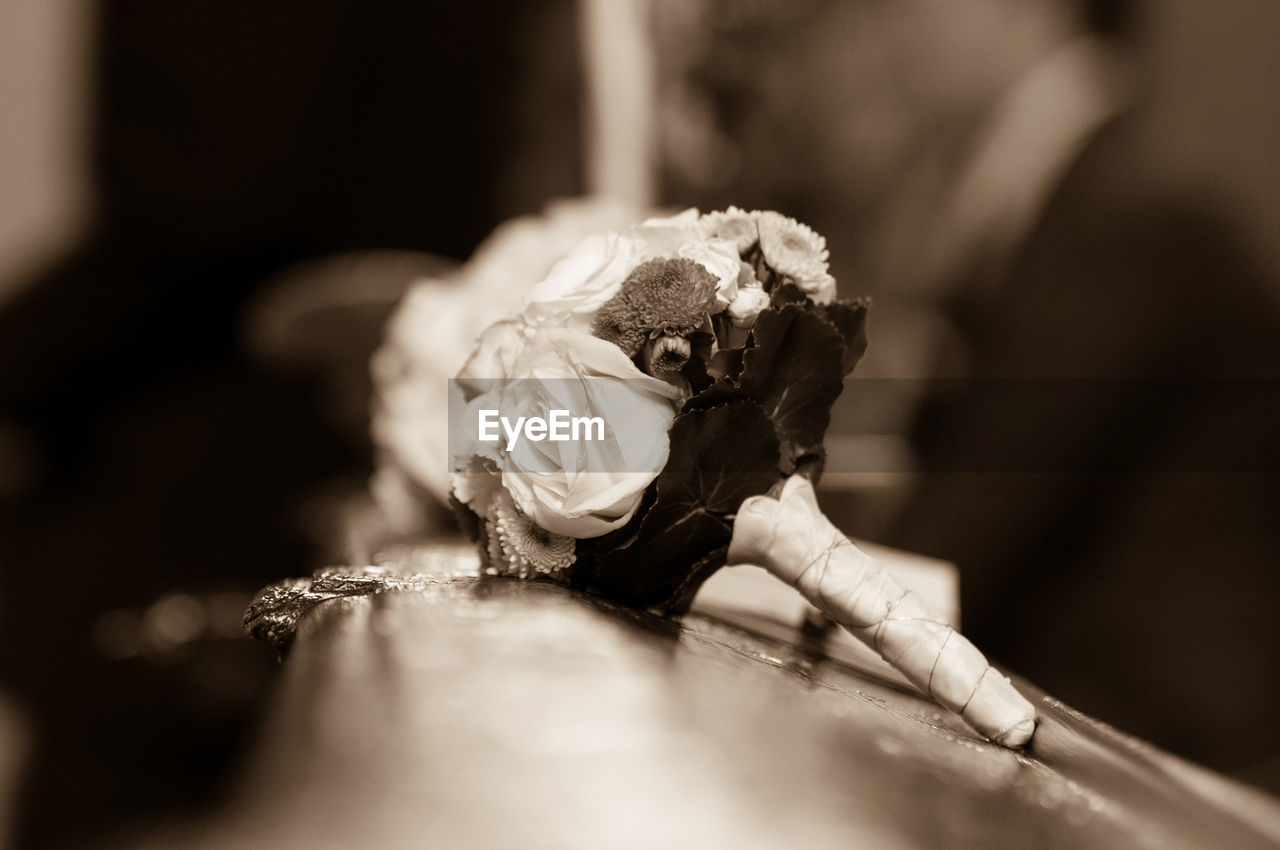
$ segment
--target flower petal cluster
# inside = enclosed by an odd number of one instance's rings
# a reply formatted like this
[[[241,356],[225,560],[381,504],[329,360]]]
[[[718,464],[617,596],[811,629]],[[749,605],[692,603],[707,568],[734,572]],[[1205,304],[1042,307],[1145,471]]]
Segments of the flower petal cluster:
[[[559,577],[572,566],[575,560],[575,538],[556,534],[545,530],[519,509],[510,495],[504,492],[496,492],[484,517],[490,572],[528,579],[536,576]]]
[[[765,261],[773,270],[798,282],[815,280],[828,272],[828,252],[824,238],[805,225],[774,211],[764,211],[755,213],[760,236],[760,247]]]
[[[830,275],[828,263],[829,254],[825,239],[806,225],[775,211],[748,211],[731,206],[726,211],[705,214],[699,223],[708,238],[731,241],[744,258],[757,249],[765,265],[779,276],[795,284],[819,305],[833,301],[836,294],[835,278]],[[752,294],[740,303],[738,313],[743,314],[747,306],[757,304],[760,296]]]
[[[734,327],[741,329],[748,329],[753,326],[758,315],[769,306],[770,300],[769,294],[765,292],[761,283],[753,280],[750,284],[740,286],[736,298],[730,306],[728,312]]]
[[[700,225],[697,209],[690,209],[678,215],[666,218],[652,218],[621,232],[600,234],[586,239],[552,269],[529,293],[522,314],[531,325],[547,327],[570,327],[589,332],[601,307],[618,293],[624,282],[637,267],[648,260],[681,257],[697,262],[716,279],[716,302],[711,312],[719,312],[727,308],[736,294],[740,257],[733,243],[725,240],[708,239]]]
[[[759,229],[757,223],[757,213],[746,211],[731,205],[726,211],[708,213],[703,216],[700,223],[704,232],[708,237],[732,242],[739,254],[747,254],[759,242]]]
[[[541,215],[520,217],[504,223],[482,242],[472,257],[453,274],[418,280],[407,290],[385,330],[384,342],[370,363],[376,391],[371,432],[382,458],[372,484],[381,509],[404,534],[418,528],[423,511],[415,503],[425,495],[447,503],[450,490],[448,458],[449,432],[447,415],[449,381],[468,359],[483,329],[520,309],[530,289],[585,238],[604,229],[626,227],[640,212],[631,205],[603,199],[587,198],[551,202]]]
[[[647,339],[663,333],[682,337],[699,328],[716,305],[717,280],[705,266],[692,259],[682,257],[673,259],[651,259],[636,267],[623,283],[617,294],[602,306],[591,329],[595,335],[617,345],[628,357],[634,357],[640,351]]]
[[[616,345],[573,328],[532,328],[520,318],[495,324],[483,334],[476,352],[460,373],[458,384],[466,387],[469,378],[483,390],[467,399],[463,421],[473,421],[475,411],[495,408],[507,416],[547,417],[552,409],[572,410],[578,415],[601,417],[605,425],[604,439],[561,442],[520,440],[511,450],[501,443],[482,443],[467,431],[459,435],[458,454],[490,462],[487,467],[454,475],[454,495],[479,516],[487,516],[496,490],[484,479],[496,473],[501,486],[522,514],[551,533],[577,538],[597,537],[626,523],[636,510],[645,490],[665,464],[669,450],[668,431],[675,415],[679,391],[669,383],[644,374]]]

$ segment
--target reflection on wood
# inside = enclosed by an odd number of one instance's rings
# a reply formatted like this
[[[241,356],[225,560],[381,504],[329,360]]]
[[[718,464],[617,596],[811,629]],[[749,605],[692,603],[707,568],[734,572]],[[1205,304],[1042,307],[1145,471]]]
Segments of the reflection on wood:
[[[1270,846],[1280,834],[1276,802],[1138,744],[1047,700],[1032,753],[1010,752],[977,739],[959,721],[916,696],[785,642],[762,638],[696,613],[681,624],[610,606],[551,584],[456,576],[405,590],[330,599],[305,616],[284,665],[277,701],[243,785],[226,813],[200,828],[150,836],[149,846],[576,847],[659,847]]]

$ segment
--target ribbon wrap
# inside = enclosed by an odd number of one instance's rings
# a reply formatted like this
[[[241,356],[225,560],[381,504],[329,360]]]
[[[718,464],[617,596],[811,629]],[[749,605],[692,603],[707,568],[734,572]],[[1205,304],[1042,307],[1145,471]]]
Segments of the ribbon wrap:
[[[748,498],[737,513],[728,555],[728,564],[757,564],[796,589],[825,614],[869,646],[932,699],[959,716],[990,740],[1010,748],[1026,745],[1035,729],[1036,711],[1007,678],[992,667],[982,653],[915,592],[902,586],[879,562],[859,549],[829,521],[819,508],[811,482],[800,476],[790,477],[776,498],[767,495]]]

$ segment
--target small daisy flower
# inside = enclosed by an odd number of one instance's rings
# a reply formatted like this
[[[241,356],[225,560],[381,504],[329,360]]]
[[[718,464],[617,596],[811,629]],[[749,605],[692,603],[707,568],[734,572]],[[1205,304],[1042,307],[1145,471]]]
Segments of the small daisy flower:
[[[731,206],[727,210],[709,213],[702,216],[699,223],[708,237],[726,240],[734,243],[740,255],[745,254],[758,242],[760,234],[757,227],[756,214]]]
[[[521,512],[509,495],[502,491],[493,501],[485,519],[490,566],[502,574],[525,578],[540,576],[555,577],[567,570],[575,561],[575,538],[556,534],[542,528]]]
[[[756,213],[761,251],[768,266],[779,274],[787,276],[797,281],[820,281],[828,270],[828,252],[824,238],[807,226],[777,212],[765,211]]]

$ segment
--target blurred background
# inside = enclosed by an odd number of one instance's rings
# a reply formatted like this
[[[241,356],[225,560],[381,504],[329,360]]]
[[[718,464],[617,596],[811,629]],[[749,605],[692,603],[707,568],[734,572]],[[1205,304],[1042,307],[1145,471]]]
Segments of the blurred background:
[[[1279,789],[1280,602],[1280,394],[1280,227],[1280,7],[1269,0],[653,0],[433,3],[2,0],[0,21],[0,805],[21,846],[60,846],[208,804],[236,760],[275,668],[269,653],[239,637],[239,613],[263,582],[307,572],[326,557],[335,501],[369,476],[367,360],[398,297],[418,277],[446,272],[507,217],[538,212],[551,199],[603,192],[640,205],[778,208],[825,233],[842,296],[873,295],[872,347],[835,415],[826,503],[846,530],[959,564],[965,630],[993,656],[1073,705],[1173,751],[1273,790]]]

